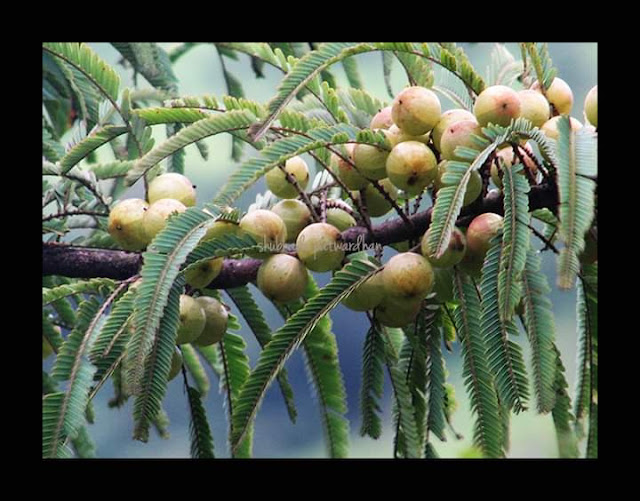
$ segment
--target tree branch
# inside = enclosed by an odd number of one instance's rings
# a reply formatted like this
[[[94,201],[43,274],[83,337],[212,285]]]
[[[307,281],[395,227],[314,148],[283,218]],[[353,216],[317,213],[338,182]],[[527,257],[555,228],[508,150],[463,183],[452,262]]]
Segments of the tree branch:
[[[82,247],[56,243],[43,243],[43,275],[60,275],[73,278],[90,278],[101,277],[123,280],[139,273],[143,261],[141,253],[129,252],[119,250]],[[413,226],[408,225],[400,218],[394,218],[372,227],[371,233],[364,227],[358,226],[349,228],[342,233],[342,242],[348,244],[356,244],[361,243],[387,245],[422,236],[430,226],[432,207],[424,211],[409,217]],[[255,280],[261,259],[225,259],[221,272],[208,288],[223,289],[239,287]],[[479,202],[463,208],[457,222],[458,226],[467,227],[472,219],[481,213],[492,212],[503,215],[503,196],[495,191]],[[556,188],[548,185],[532,186],[529,196],[529,207],[531,211],[541,208],[554,208],[559,203]]]

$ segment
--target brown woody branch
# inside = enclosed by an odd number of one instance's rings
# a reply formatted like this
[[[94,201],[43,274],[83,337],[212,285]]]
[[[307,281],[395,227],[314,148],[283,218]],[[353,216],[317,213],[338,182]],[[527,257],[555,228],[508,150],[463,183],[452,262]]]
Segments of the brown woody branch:
[[[55,243],[43,243],[43,275],[60,275],[73,278],[93,278],[98,277],[118,279],[125,279],[139,273],[143,262],[141,253],[129,252],[118,250],[81,247]],[[352,227],[342,233],[342,241],[347,244],[356,244],[361,243],[386,245],[420,237],[430,226],[432,208],[409,217],[413,226],[409,226],[400,218],[394,218],[372,227],[372,232],[361,226]],[[225,259],[222,271],[209,287],[219,289],[239,287],[255,280],[261,259]],[[474,217],[482,213],[491,212],[503,214],[503,201],[501,193],[493,192],[482,200],[463,208],[457,222],[458,226],[467,226]],[[541,208],[555,208],[558,203],[557,191],[554,187],[547,185],[532,186],[529,196],[530,211]]]

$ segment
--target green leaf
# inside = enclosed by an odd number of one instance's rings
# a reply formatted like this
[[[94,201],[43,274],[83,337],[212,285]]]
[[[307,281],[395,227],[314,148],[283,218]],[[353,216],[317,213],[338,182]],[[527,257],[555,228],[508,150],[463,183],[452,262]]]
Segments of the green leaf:
[[[187,385],[187,394],[191,418],[189,429],[190,435],[190,453],[192,458],[199,459],[214,458],[214,446],[213,437],[207,419],[206,412],[201,400],[201,393],[196,389]]]
[[[43,122],[42,135],[42,149],[43,155],[48,161],[54,162],[58,161],[64,154],[64,148],[59,142],[54,139],[48,129],[44,126]]]
[[[106,295],[114,288],[116,281],[104,278],[93,278],[95,279],[84,280],[69,284],[63,284],[53,288],[47,288],[43,287],[43,296],[42,301],[43,307],[62,298],[79,294],[94,293],[100,295]]]
[[[546,93],[553,81],[558,71],[553,66],[548,50],[548,45],[545,43],[525,42],[525,47],[531,59],[532,64],[536,73],[538,81],[541,85],[544,94]]]
[[[404,68],[410,84],[428,88],[431,88],[434,82],[434,77],[431,64],[429,61],[420,56],[406,53],[396,53],[396,56]]]
[[[554,343],[553,350],[554,357],[557,365],[556,367],[554,384],[555,398],[555,402],[552,413],[559,453],[560,458],[577,458],[579,454],[576,436],[572,424],[576,420],[571,412],[571,401],[567,390],[568,386],[565,376],[565,369],[561,359],[559,350]]]
[[[350,88],[361,89],[363,86],[359,72],[357,62],[355,58],[349,58],[342,61],[342,65],[349,84]]]
[[[503,43],[495,43],[490,55],[491,59],[490,63],[487,69],[487,81],[489,85],[500,85],[511,86],[519,75],[521,75],[523,70],[523,62],[516,60]]]
[[[114,179],[112,178],[124,177],[129,170],[133,167],[134,163],[133,161],[115,161],[102,164],[95,164],[90,167],[91,171],[95,176],[97,180]]]
[[[503,170],[504,216],[503,220],[502,247],[500,258],[498,281],[498,300],[501,319],[505,322],[511,321],[514,310],[521,297],[521,284],[520,280],[524,269],[530,242],[530,231],[528,227],[530,221],[528,195],[530,189],[528,181],[521,173],[523,168],[523,164],[516,164],[512,167],[505,166]]]
[[[557,380],[556,371],[557,363],[554,349],[555,327],[551,302],[548,296],[551,291],[546,277],[540,270],[540,255],[533,249],[529,249],[524,273],[522,277],[523,293],[524,315],[527,336],[531,347],[531,366],[533,367],[534,387],[537,403],[537,409],[539,413],[548,413],[554,408],[556,393],[555,385]]]
[[[65,155],[60,161],[61,173],[64,174],[68,172],[83,159],[98,148],[109,142],[115,138],[128,132],[128,128],[124,126],[105,125],[92,131],[89,135],[73,146],[67,151]]]
[[[426,389],[425,393],[427,402],[427,410],[426,419],[427,433],[432,433],[442,441],[446,440],[444,433],[446,426],[446,419],[445,412],[446,404],[445,400],[446,394],[445,383],[446,379],[444,361],[441,348],[442,341],[442,337],[438,328],[435,318],[426,330],[426,344],[425,348],[426,354]],[[447,316],[440,311],[440,316]],[[428,449],[428,440],[425,445]]]
[[[493,379],[487,363],[487,355],[479,323],[481,312],[477,291],[470,279],[457,272],[454,275],[454,296],[458,304],[453,313],[457,332],[460,339],[464,364],[463,375],[465,386],[469,395],[472,411],[476,417],[474,425],[474,445],[480,448],[485,456],[494,458],[503,457],[503,447],[502,426],[499,413],[497,397]]]
[[[132,110],[133,114],[143,119],[148,125],[152,125],[176,123],[193,123],[207,118],[220,116],[220,114],[214,114],[200,109],[185,107],[153,107],[151,108],[144,108]]]
[[[360,436],[368,435],[372,438],[377,439],[381,436],[381,420],[379,415],[382,411],[379,401],[383,396],[384,386],[384,366],[385,360],[384,341],[379,331],[372,326],[369,330],[366,336],[363,348],[362,379],[360,397],[360,405],[362,417],[362,422],[360,430]]]
[[[207,394],[210,388],[210,383],[204,367],[200,361],[195,347],[190,344],[184,344],[179,346],[182,354],[184,366],[185,366],[196,384],[197,390],[202,397],[206,397]]]
[[[325,315],[356,287],[377,271],[377,267],[368,261],[354,260],[348,264],[341,270],[336,272],[331,282],[316,295],[307,302],[305,306],[290,317],[285,324],[274,335],[271,341],[261,353],[257,365],[250,375],[239,396],[234,412],[232,446],[235,448],[244,436],[254,417],[268,387],[279,372],[290,355],[304,340],[308,334],[320,320]]]
[[[219,133],[236,131],[247,128],[256,119],[248,110],[241,111],[230,111],[223,114],[212,116],[198,121],[183,129],[146,154],[136,162],[135,167],[129,171],[125,179],[127,184],[131,185],[141,177],[151,168],[165,158],[188,145]]]
[[[90,436],[85,426],[79,428],[77,435],[71,440],[72,445],[77,457],[85,459],[86,458],[96,458],[96,445]]]
[[[172,92],[177,91],[177,79],[174,74],[170,58],[166,52],[156,43],[145,42],[135,43],[131,43],[113,42],[112,44],[124,58],[130,62],[137,72],[139,72],[153,87]]]
[[[255,239],[250,235],[237,236],[228,234],[198,244],[189,255],[185,261],[187,265],[180,273],[184,273],[189,270],[195,268],[214,257],[227,257],[235,255],[244,254],[262,249],[262,245],[257,243]]]
[[[558,121],[558,139],[556,143],[557,171],[559,201],[558,214],[560,222],[559,232],[564,244],[558,257],[557,286],[562,289],[572,288],[580,266],[578,257],[584,249],[585,245],[584,235],[589,229],[594,217],[594,201],[595,181],[582,176],[597,176],[597,134],[585,129],[578,131],[571,130],[569,116],[562,116]]]
[[[496,387],[501,404],[508,410],[513,409],[516,414],[527,409],[529,395],[527,375],[521,348],[512,338],[519,334],[514,320],[505,320],[500,317],[499,310],[499,265],[505,250],[501,246],[501,238],[498,234],[492,240],[483,265],[481,290],[482,294],[482,303],[481,326],[487,351],[486,355],[488,366],[495,380]]]

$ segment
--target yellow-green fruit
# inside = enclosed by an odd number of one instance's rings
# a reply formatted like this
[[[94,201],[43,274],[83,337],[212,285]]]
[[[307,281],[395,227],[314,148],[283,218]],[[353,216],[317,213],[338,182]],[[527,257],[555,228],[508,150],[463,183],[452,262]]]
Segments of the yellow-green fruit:
[[[352,310],[362,312],[374,309],[382,300],[385,294],[384,285],[382,279],[382,272],[378,272],[358,287],[348,296],[342,300],[342,304]]]
[[[387,327],[403,327],[414,321],[420,309],[423,298],[400,299],[389,296],[385,296],[378,306],[374,309],[374,315],[378,322]]]
[[[527,119],[536,127],[541,127],[550,117],[550,108],[549,103],[545,97],[540,93],[531,89],[526,89],[518,92],[521,104],[521,112],[520,116]]]
[[[213,297],[205,296],[199,296],[196,300],[204,312],[205,318],[205,323],[204,328],[201,334],[193,343],[202,346],[206,346],[214,344],[220,341],[226,332],[228,323],[228,311],[222,303]]]
[[[160,199],[169,198],[182,202],[185,206],[190,207],[196,205],[196,192],[195,188],[189,179],[184,175],[177,173],[165,173],[155,178],[149,183],[148,192],[148,201],[151,204]]]
[[[174,199],[167,198],[157,200],[150,204],[144,215],[143,222],[144,230],[149,243],[159,232],[165,228],[168,219],[171,214],[180,213],[186,211],[187,207],[181,202]]]
[[[379,217],[387,213],[392,209],[392,205],[387,200],[382,193],[370,183],[365,190],[365,199],[367,211],[370,217]],[[392,200],[396,200],[398,195],[397,189],[388,179],[384,179],[378,182],[383,189],[389,196]],[[361,200],[360,193],[358,192],[353,194],[354,198]]]
[[[385,265],[382,273],[384,286],[386,294],[398,298],[410,299],[423,298],[430,292],[433,286],[434,276],[431,264],[422,255],[410,252],[406,252],[393,256]]]
[[[286,226],[282,219],[275,213],[269,210],[259,209],[247,213],[240,221],[239,225],[241,230],[255,239],[260,246],[272,252],[276,252],[282,248],[287,238],[287,231]],[[254,253],[256,257],[261,257],[265,253]]]
[[[546,97],[549,103],[554,106],[555,109],[559,115],[565,115],[571,112],[573,104],[573,94],[571,89],[565,81],[557,77],[555,77],[549,88],[546,92]],[[536,81],[532,87],[532,89],[538,92],[542,92],[538,81]]]
[[[480,174],[477,170],[473,170],[470,175],[463,200],[463,206],[466,206],[475,201],[482,192],[482,178]],[[444,183],[443,178],[446,172],[448,163],[448,160],[443,160],[438,164],[437,173],[434,183],[434,188],[436,192],[443,187],[448,185]]]
[[[303,295],[308,279],[308,274],[307,270],[301,261],[292,256],[285,254],[277,254],[266,258],[258,270],[257,279],[257,286],[265,296],[273,301],[280,303],[286,303],[298,299]]]
[[[185,272],[185,279],[187,284],[197,289],[201,289],[207,287],[221,272],[223,264],[223,257],[213,258],[207,261],[201,263],[197,266]]]
[[[341,247],[341,235],[337,228],[329,224],[323,223],[314,223],[303,229],[296,240],[296,245],[298,257],[304,264],[308,268],[313,271],[320,272],[325,272],[339,268],[345,255],[344,251]]]
[[[331,160],[332,170],[345,185],[349,190],[359,190],[364,188],[369,182],[366,177],[359,173],[357,169],[353,165],[334,153],[332,153]],[[341,150],[341,154],[351,162],[354,163],[353,158],[353,154],[354,144],[349,143],[344,145],[344,149]]]
[[[503,228],[503,217],[494,213],[483,213],[474,218],[467,229],[466,236],[468,253],[475,254],[483,259],[490,246],[490,239],[494,236]]]
[[[519,156],[515,154],[511,146],[507,146],[496,153],[502,167],[512,167],[513,165],[521,163]],[[533,156],[533,150],[530,144],[526,143],[524,147],[525,148],[518,146],[518,148],[520,155],[525,161],[525,168],[529,170],[535,178],[537,174],[538,170],[535,163],[526,152],[527,151]],[[490,170],[491,179],[498,188],[503,189],[502,172],[499,172],[494,161],[492,162]],[[521,175],[526,176],[525,170],[524,169],[520,171]]]
[[[434,285],[432,290],[435,294],[435,300],[441,303],[454,300],[453,291],[453,268],[440,268],[435,266],[433,267],[434,275]]]
[[[434,266],[442,268],[449,268],[459,263],[463,258],[466,251],[466,239],[464,235],[459,229],[454,227],[446,250],[441,256],[437,258],[430,255],[428,244],[431,228],[428,229],[421,241],[421,252],[430,262]]]
[[[585,99],[584,108],[585,114],[587,119],[590,124],[597,128],[598,122],[598,106],[597,102],[598,98],[598,86],[596,85],[589,91]]]
[[[183,363],[183,358],[180,350],[176,347],[173,354],[171,362],[171,366],[167,377],[167,381],[173,380],[181,371]]]
[[[417,141],[422,143],[426,145],[429,141],[431,133],[429,132],[425,134],[416,136],[408,134],[404,131],[394,124],[388,130],[388,134],[387,136],[392,147],[400,143],[407,141]]]
[[[301,189],[304,190],[308,184],[309,180],[309,170],[305,160],[298,156],[295,156],[285,162],[284,171],[280,167],[275,167],[268,171],[265,176],[267,188],[278,198],[289,199],[296,198],[299,194],[294,185],[288,181],[285,172],[293,176]]]
[[[389,129],[393,124],[392,113],[392,109],[391,105],[381,109],[372,119],[370,123],[370,129]]]
[[[415,86],[404,88],[394,99],[392,105],[392,114],[393,122],[401,129],[411,135],[421,135],[426,133],[433,129],[440,119],[441,113],[441,104],[436,94],[430,90],[423,87]]]
[[[238,223],[231,222],[222,220],[217,220],[219,221],[214,221],[209,225],[205,234],[202,239],[202,242],[215,239],[220,237],[224,235],[230,235],[239,236],[241,232]]]
[[[142,199],[133,198],[121,201],[111,209],[108,221],[108,232],[112,237],[123,249],[131,251],[136,251],[144,249],[149,241],[145,233],[143,221],[145,213],[150,205]]]
[[[548,137],[552,139],[557,140],[559,135],[558,128],[558,121],[563,117],[555,116],[549,120],[541,127],[541,131]],[[570,126],[572,130],[578,130],[583,127],[582,123],[576,119],[570,116]]]
[[[389,150],[373,145],[358,143],[353,149],[352,155],[353,161],[359,173],[368,179],[379,180],[386,177],[386,161],[389,154]],[[378,130],[385,132],[387,137],[389,137],[388,132],[382,128]],[[392,145],[387,140],[387,146],[390,147]]]
[[[204,328],[206,319],[204,312],[198,302],[190,296],[184,294],[180,296],[179,326],[176,341],[176,345],[190,343],[196,340],[201,334]]]
[[[443,159],[450,160],[458,160],[469,161],[455,156],[455,149],[459,146],[463,146],[475,149],[479,147],[472,141],[472,135],[482,136],[481,126],[476,121],[470,120],[461,120],[447,127],[441,138],[441,154]]]
[[[386,166],[386,170],[389,181],[399,188],[404,190],[410,195],[417,195],[435,179],[437,172],[437,160],[430,148],[421,142],[413,141],[407,141],[398,144],[392,149],[387,159]]]
[[[509,125],[512,119],[518,118],[521,113],[521,106],[520,99],[517,92],[509,87],[501,85],[496,85],[485,88],[477,97],[474,106],[474,114],[478,122],[481,126],[485,126],[490,123],[503,126]]]
[[[283,200],[274,205],[271,210],[282,219],[286,227],[287,236],[286,243],[294,243],[301,230],[312,222],[311,213],[309,209],[305,204],[298,200],[290,199]]]
[[[48,357],[54,353],[54,351],[52,347],[43,335],[42,348],[43,357],[42,355],[43,360],[47,359]]]
[[[326,212],[326,222],[331,225],[337,228],[341,232],[351,227],[356,226],[356,221],[350,214],[343,210],[339,208],[329,208]]]
[[[463,109],[452,109],[442,113],[441,117],[431,134],[434,145],[438,151],[441,151],[441,142],[442,136],[447,128],[457,122],[465,120],[477,121],[473,113]]]

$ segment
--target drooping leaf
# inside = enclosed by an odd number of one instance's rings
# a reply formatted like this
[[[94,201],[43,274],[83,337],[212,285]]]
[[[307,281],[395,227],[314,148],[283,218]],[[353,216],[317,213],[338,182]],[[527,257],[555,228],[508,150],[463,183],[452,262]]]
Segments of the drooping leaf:
[[[187,385],[187,394],[191,417],[189,429],[190,435],[190,450],[191,458],[198,459],[214,458],[214,446],[213,437],[208,423],[205,409],[202,403],[200,392],[195,388]]]
[[[359,435],[363,436],[367,435],[377,440],[381,434],[381,420],[379,415],[382,411],[379,400],[383,397],[384,383],[384,365],[385,361],[384,344],[380,331],[371,326],[366,336],[363,348],[362,377],[360,396],[360,405],[362,417],[362,422]]]
[[[62,284],[53,288],[43,288],[43,294],[42,303],[43,307],[60,299],[66,297],[79,294],[94,293],[100,295],[104,295],[109,293],[115,285],[115,281],[110,279],[102,278],[95,278],[84,280],[69,284]]]
[[[575,419],[571,412],[571,401],[567,390],[568,386],[565,375],[565,369],[561,359],[559,350],[554,343],[553,350],[554,356],[557,366],[556,366],[554,386],[555,396],[555,402],[552,413],[559,453],[560,458],[577,458],[579,454],[576,436],[573,425],[574,425]]]
[[[198,356],[196,349],[190,344],[184,344],[179,346],[182,353],[183,363],[189,373],[195,382],[199,396],[205,398],[210,388],[210,383],[205,370]]]

